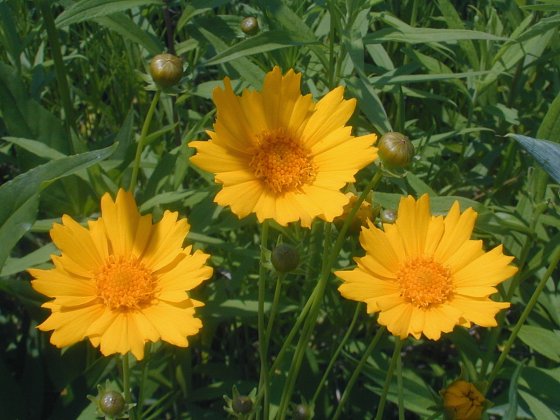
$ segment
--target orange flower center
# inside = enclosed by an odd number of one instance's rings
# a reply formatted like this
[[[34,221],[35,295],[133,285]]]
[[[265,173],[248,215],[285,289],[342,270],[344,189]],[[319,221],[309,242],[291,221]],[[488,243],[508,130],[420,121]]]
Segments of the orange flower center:
[[[119,256],[110,256],[104,265],[95,277],[98,296],[109,309],[117,311],[124,311],[137,310],[149,305],[155,295],[156,285],[156,281],[155,277],[138,259]]]
[[[297,190],[306,184],[310,183],[315,179],[316,173],[310,153],[282,128],[277,130],[263,133],[259,136],[259,145],[251,160],[250,165],[256,177],[260,179],[271,192],[278,195],[288,192]]]
[[[439,263],[430,258],[420,257],[405,263],[400,269],[397,274],[397,279],[400,285],[401,295],[406,301],[420,308],[425,308],[446,302],[451,298],[453,290],[450,270]]]

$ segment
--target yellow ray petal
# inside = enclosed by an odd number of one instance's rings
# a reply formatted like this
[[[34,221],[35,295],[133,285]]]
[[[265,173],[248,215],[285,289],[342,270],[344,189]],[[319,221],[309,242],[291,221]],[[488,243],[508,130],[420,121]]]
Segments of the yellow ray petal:
[[[186,219],[178,219],[178,212],[165,211],[162,218],[152,229],[152,234],[142,256],[143,262],[146,267],[150,267],[153,271],[157,271],[173,261],[182,251],[182,245],[190,227]]]
[[[81,267],[84,272],[91,273],[97,269],[103,262],[102,258],[98,251],[88,230],[79,224],[67,215],[63,215],[62,220],[62,225],[58,224],[54,224],[51,233],[51,237],[55,245],[62,251],[66,258],[70,259]]]

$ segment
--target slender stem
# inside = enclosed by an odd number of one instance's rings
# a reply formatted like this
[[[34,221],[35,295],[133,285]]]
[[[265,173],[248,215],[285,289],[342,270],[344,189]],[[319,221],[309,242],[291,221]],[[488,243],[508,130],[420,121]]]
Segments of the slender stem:
[[[393,374],[394,369],[398,358],[399,357],[404,340],[402,340],[396,336],[395,341],[395,346],[393,354],[386,377],[381,397],[377,411],[376,415],[375,420],[381,420],[383,417],[383,413],[387,397]]]
[[[148,366],[150,360],[151,352],[151,342],[147,342],[145,350],[145,357],[142,364],[141,373],[138,395],[138,403],[136,407],[136,413],[138,418],[142,420],[142,413],[144,402],[145,388],[145,384],[147,380],[148,374],[149,373]]]
[[[352,320],[349,327],[348,327],[344,336],[336,350],[331,358],[329,363],[322,377],[310,402],[310,406],[314,406],[317,399],[322,389],[331,370],[339,355],[351,334],[352,333],[359,315],[362,306],[359,302],[356,306]]]
[[[404,420],[404,414],[405,416],[404,407],[404,397],[402,369],[402,355],[400,350],[397,357],[397,375],[398,397],[398,412],[399,420]]]
[[[548,280],[556,268],[560,260],[560,246],[557,246],[554,251],[551,258],[551,262],[547,270],[539,282],[534,292],[522,313],[505,345],[498,359],[488,377],[483,393],[487,394],[490,389],[493,382],[506,359],[521,328],[525,322],[536,303]]]
[[[140,165],[141,157],[144,145],[155,110],[161,94],[161,90],[157,90],[153,98],[149,109],[145,118],[141,133],[140,138],[138,142],[136,152],[131,179],[129,187],[129,191],[133,192],[136,186],[139,169]]]
[[[338,419],[342,413],[344,407],[351,393],[353,387],[355,383],[363,369],[371,353],[375,348],[381,338],[386,330],[386,327],[380,327],[377,331],[373,339],[368,346],[359,362],[351,376],[348,382],[340,400],[337,406],[333,419],[334,420]]]
[[[346,233],[357,212],[370,190],[372,190],[382,178],[382,171],[377,171],[356,201],[351,211],[339,232],[336,242],[332,248],[329,247],[330,243],[329,239],[331,223],[326,225],[325,243],[323,265],[320,278],[314,291],[315,296],[307,319],[304,328],[297,345],[294,357],[283,391],[278,413],[279,417],[285,416],[286,412],[301,365],[304,353],[309,344],[309,340],[317,319],[328,279],[337,257],[343,244],[346,239]]]
[[[123,386],[124,396],[126,404],[131,404],[132,400],[130,382],[129,356],[127,352],[127,354],[122,355],[121,360],[122,358],[122,364]],[[134,420],[134,410],[130,410],[129,415],[131,420]]]
[[[268,351],[268,348],[273,325],[276,315],[278,311],[278,307],[281,293],[281,286],[284,279],[286,275],[285,273],[278,273],[272,305],[270,311],[268,323],[267,325],[265,338],[266,352]]]
[[[266,220],[262,223],[261,230],[261,241],[260,245],[261,249],[260,258],[258,296],[259,294],[258,309],[258,330],[259,346],[260,368],[260,385],[264,390],[264,419],[268,419],[269,405],[269,386],[267,360],[267,346],[265,326],[264,313],[265,288],[266,272],[265,261],[266,263],[267,248],[269,225],[268,220]]]
[[[307,317],[295,351],[294,356],[284,387],[278,411],[278,418],[282,419],[285,418],[288,407],[303,359],[303,357],[308,346],[310,336],[317,318],[320,306],[330,271],[330,267],[327,263],[330,249],[329,245],[330,243],[329,238],[332,226],[331,222],[325,225],[325,242],[323,264],[321,275],[313,293],[314,295],[308,317]]]
[[[269,371],[269,376],[272,376],[276,370],[280,365],[292,341],[296,334],[300,329],[301,325],[305,319],[311,307],[315,294],[315,290],[314,290],[304,306],[301,311],[293,326],[285,340],[278,354]],[[257,395],[255,406],[259,407],[261,401],[264,395],[263,387],[260,385]]]
[[[281,348],[277,356],[271,367],[270,372],[274,372],[279,366],[282,361],[285,354],[297,332],[300,330],[301,325],[306,318],[307,314],[308,314],[316,294],[314,289],[314,291],[304,306],[294,325],[290,331]]]

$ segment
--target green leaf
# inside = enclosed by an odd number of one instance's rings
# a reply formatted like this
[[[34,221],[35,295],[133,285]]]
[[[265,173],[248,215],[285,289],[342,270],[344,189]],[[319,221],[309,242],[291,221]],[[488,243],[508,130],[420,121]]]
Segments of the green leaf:
[[[205,65],[214,65],[230,61],[242,57],[248,56],[292,46],[297,46],[308,45],[313,43],[318,44],[318,41],[307,41],[301,38],[296,38],[289,33],[284,31],[271,31],[267,32],[263,32],[253,37],[248,38],[220,52],[205,63]]]
[[[94,21],[103,26],[119,34],[125,38],[145,48],[151,55],[155,55],[161,53],[165,48],[163,44],[155,35],[144,30],[140,27],[124,13],[116,13],[111,15],[96,17]]]
[[[514,420],[517,418],[518,404],[518,380],[521,372],[523,368],[523,364],[518,364],[516,367],[511,379],[509,388],[508,393],[508,407],[506,412],[502,420]]]
[[[260,88],[263,82],[264,77],[264,73],[261,69],[246,58],[241,57],[228,63],[243,77],[243,78],[256,88]],[[209,31],[201,27],[198,29],[203,36],[209,41],[218,52],[224,51],[228,48],[226,43]]]
[[[374,125],[381,133],[392,131],[392,128],[386,112],[381,101],[369,81],[365,80],[361,77],[357,78],[353,78],[348,81],[348,86],[350,93],[358,99],[358,107],[366,116],[370,123]]]
[[[531,154],[539,163],[543,168],[556,182],[560,183],[560,144],[545,140],[538,139],[516,134],[508,134],[507,136],[513,138]]]
[[[522,398],[527,404],[529,408],[535,419],[542,420],[558,420],[558,414],[553,412],[549,407],[540,400],[529,393],[521,390],[519,390],[519,393]]]
[[[367,44],[391,41],[408,43],[413,44],[422,43],[439,42],[446,43],[464,40],[504,41],[509,39],[484,32],[460,29],[422,28],[418,28],[410,26],[404,22],[388,14],[383,13],[379,14],[374,14],[374,16],[379,18],[386,23],[394,27],[392,28],[386,28],[370,33],[364,37],[364,43]]]
[[[52,254],[56,254],[58,252],[53,243],[48,243],[48,244],[28,254],[21,258],[8,258],[0,274],[0,276],[6,276],[15,274],[24,271],[29,268],[48,262]]]
[[[8,214],[6,218],[0,223],[0,242],[2,245],[0,248],[0,267],[2,267],[10,252],[24,234],[31,229],[32,223],[36,219],[38,210],[39,198],[38,193],[29,197],[27,201],[22,202],[20,206],[12,212]]]
[[[207,302],[205,306],[199,310],[200,313],[210,317],[216,317],[222,319],[236,317],[256,317],[258,312],[258,300],[251,300],[231,299],[220,302],[212,301]],[[278,309],[280,313],[297,310],[298,309],[297,305],[284,305],[280,304]],[[271,306],[271,301],[264,301],[264,308],[265,312],[269,310]]]
[[[15,137],[35,140],[63,153],[68,152],[68,143],[61,122],[53,114],[29,97],[25,87],[14,68],[0,62],[0,113],[9,135]],[[27,165],[34,164],[29,162],[22,162]]]
[[[67,156],[62,153],[50,147],[39,141],[16,137],[3,137],[3,140],[7,141],[20,147],[30,152],[39,157],[47,159],[52,160],[58,159]]]
[[[66,157],[46,163],[14,178],[0,187],[0,228],[0,267],[4,264],[11,250],[23,235],[31,228],[36,216],[40,191],[53,181],[61,177],[67,176],[92,165],[110,156],[114,149],[114,145],[107,148]]]
[[[56,18],[55,23],[58,28],[62,28],[75,23],[81,22],[102,16],[106,16],[112,14],[133,8],[152,4],[163,5],[162,0],[82,0],[73,4],[69,7]]]
[[[552,331],[541,327],[525,325],[519,330],[518,338],[533,350],[556,362],[560,362],[560,333],[557,331]]]

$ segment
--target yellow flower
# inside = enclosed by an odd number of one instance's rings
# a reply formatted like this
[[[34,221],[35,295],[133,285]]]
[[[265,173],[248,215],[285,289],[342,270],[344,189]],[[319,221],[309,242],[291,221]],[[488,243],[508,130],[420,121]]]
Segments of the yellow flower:
[[[452,420],[480,420],[484,408],[485,398],[472,383],[462,380],[457,380],[442,392],[444,403],[444,407],[447,419]]]
[[[351,136],[351,127],[345,125],[353,113],[356,103],[355,99],[343,100],[343,87],[337,87],[315,104],[310,95],[301,96],[300,86],[301,74],[290,70],[283,77],[280,68],[276,67],[265,76],[263,92],[245,90],[241,96],[235,96],[229,78],[224,79],[225,89],[214,89],[213,98],[217,108],[217,116],[213,131],[208,131],[210,141],[193,141],[188,145],[197,149],[197,154],[190,158],[192,162],[204,170],[214,173],[216,182],[224,186],[214,199],[218,204],[231,207],[232,212],[242,218],[254,212],[259,220],[272,219],[283,225],[300,219],[303,226],[309,226],[314,217],[321,216],[328,221],[341,214],[348,199],[340,190],[346,183],[353,181],[357,171],[376,159],[378,150],[372,146],[377,138],[374,134],[358,137]]]
[[[196,307],[202,306],[201,302],[191,299],[186,292],[212,276],[212,269],[204,264],[209,255],[182,245],[190,227],[186,219],[179,220],[176,212],[165,212],[161,221],[153,225],[151,215],[140,216],[132,194],[120,189],[114,203],[108,193],[101,198],[101,218],[88,223],[87,229],[65,214],[62,218],[62,224],[55,224],[51,231],[52,242],[61,250],[62,256],[51,256],[55,267],[49,270],[29,269],[30,274],[35,278],[31,284],[36,291],[55,299],[43,304],[53,312],[38,328],[44,331],[52,330],[51,343],[58,347],[68,346],[86,338],[105,355],[131,352],[139,360],[143,358],[145,342],[163,340],[180,347],[189,346],[186,337],[197,333],[203,324],[194,315]]]
[[[443,333],[452,331],[455,325],[470,327],[472,322],[485,327],[496,326],[495,315],[499,310],[509,307],[509,303],[493,301],[488,297],[496,292],[496,285],[510,277],[518,270],[509,264],[513,258],[503,254],[501,245],[488,252],[483,252],[482,241],[470,239],[477,214],[470,208],[461,214],[458,201],[454,203],[446,217],[431,215],[429,196],[424,194],[417,202],[411,196],[401,199],[396,222],[392,224],[384,224],[384,231],[371,224],[361,230],[360,241],[367,254],[363,258],[356,258],[357,268],[351,271],[339,271],[335,274],[345,282],[339,288],[340,294],[349,299],[366,302],[368,313],[380,312],[378,322],[386,326],[391,333],[404,339],[410,334],[418,339],[423,333],[428,339],[438,340]]]

